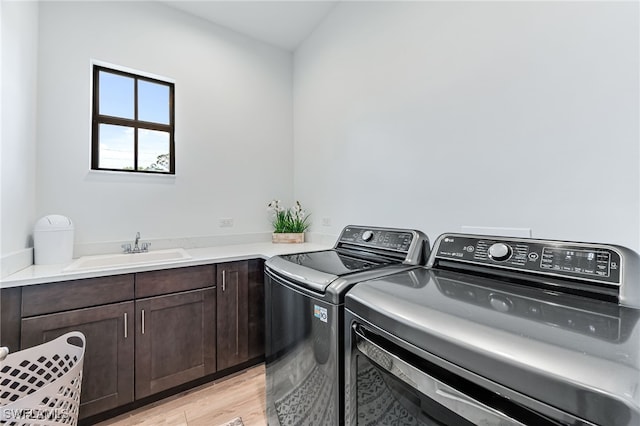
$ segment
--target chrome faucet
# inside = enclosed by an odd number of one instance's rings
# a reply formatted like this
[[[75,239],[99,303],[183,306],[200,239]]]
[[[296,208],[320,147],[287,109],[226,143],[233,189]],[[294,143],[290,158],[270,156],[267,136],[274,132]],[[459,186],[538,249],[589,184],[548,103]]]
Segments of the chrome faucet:
[[[136,252],[140,250],[139,246],[140,232],[137,232],[136,235],[133,251]]]
[[[133,248],[130,243],[123,244],[122,246],[124,253],[137,253],[148,252],[150,247],[151,243],[142,243],[139,245],[140,236],[140,232],[137,232],[136,235]]]

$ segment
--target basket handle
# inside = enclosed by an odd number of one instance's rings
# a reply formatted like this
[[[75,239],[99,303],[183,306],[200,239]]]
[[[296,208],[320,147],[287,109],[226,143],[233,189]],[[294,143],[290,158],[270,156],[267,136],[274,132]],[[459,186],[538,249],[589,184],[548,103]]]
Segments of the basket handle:
[[[83,333],[82,333],[78,331],[74,331],[66,333],[63,335],[58,337],[56,340],[59,339],[64,340],[67,344],[78,347],[77,345],[72,345],[74,344],[70,343],[70,339],[75,338],[77,338],[81,340],[82,344],[81,348],[83,349],[83,353],[86,348],[86,339]]]

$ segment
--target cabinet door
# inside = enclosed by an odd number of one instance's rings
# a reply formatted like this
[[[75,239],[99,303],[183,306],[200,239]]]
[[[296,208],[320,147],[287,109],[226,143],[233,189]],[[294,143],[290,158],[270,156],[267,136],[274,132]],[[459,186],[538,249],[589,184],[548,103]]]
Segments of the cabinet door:
[[[0,346],[8,347],[11,352],[15,352],[20,349],[21,305],[21,287],[0,289]]]
[[[249,280],[248,303],[248,313],[249,317],[248,321],[249,339],[249,359],[263,357],[265,353],[265,312],[264,289],[264,260],[260,259],[254,259],[249,261]]]
[[[248,262],[243,260],[238,262],[223,263],[217,265],[217,365],[219,371],[241,363],[249,359],[248,348]]]
[[[25,349],[52,340],[69,331],[80,331],[86,336],[86,347],[83,368],[83,377],[81,393],[80,419],[133,401],[134,392],[134,341],[133,328],[134,302],[125,302],[115,304],[26,318],[21,320],[21,347]]]
[[[215,324],[216,297],[215,288],[204,289],[137,300],[135,308],[136,312],[136,378],[135,395],[138,399],[207,375],[216,371]]]

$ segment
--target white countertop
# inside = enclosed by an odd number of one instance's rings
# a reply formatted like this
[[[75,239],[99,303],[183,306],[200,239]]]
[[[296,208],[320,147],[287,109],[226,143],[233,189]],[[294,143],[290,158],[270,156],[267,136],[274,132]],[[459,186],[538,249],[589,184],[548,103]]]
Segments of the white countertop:
[[[266,259],[276,255],[314,251],[330,249],[333,245],[314,243],[288,244],[274,244],[270,242],[218,246],[201,248],[184,249],[192,258],[170,261],[163,261],[152,263],[71,271],[63,270],[72,263],[55,265],[33,265],[6,277],[0,281],[0,288],[7,288],[38,284],[131,273],[226,262],[259,258]]]

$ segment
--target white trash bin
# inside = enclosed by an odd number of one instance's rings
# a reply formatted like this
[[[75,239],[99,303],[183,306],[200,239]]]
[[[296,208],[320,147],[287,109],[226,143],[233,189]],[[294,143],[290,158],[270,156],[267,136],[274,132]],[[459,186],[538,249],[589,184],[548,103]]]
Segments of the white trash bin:
[[[72,222],[68,217],[60,215],[47,215],[37,221],[34,228],[34,263],[37,265],[60,264],[71,262],[73,256],[74,234],[74,226]]]

